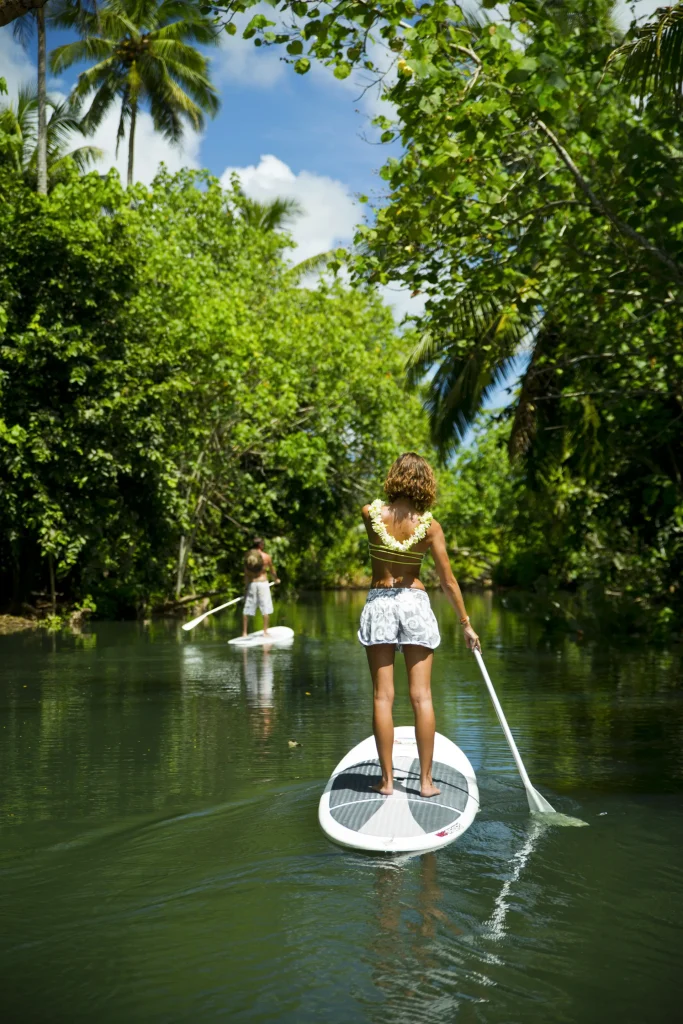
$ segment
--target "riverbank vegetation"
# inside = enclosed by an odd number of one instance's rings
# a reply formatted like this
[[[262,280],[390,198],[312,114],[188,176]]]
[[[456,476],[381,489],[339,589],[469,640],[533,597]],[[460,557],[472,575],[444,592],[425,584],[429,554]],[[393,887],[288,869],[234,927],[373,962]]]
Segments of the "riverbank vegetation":
[[[390,313],[370,291],[346,289],[337,284],[304,290],[283,260],[284,235],[254,227],[239,214],[241,193],[226,191],[205,175],[159,176],[153,188],[124,189],[116,175],[75,177],[43,199],[18,182],[5,184],[0,220],[4,285],[0,457],[2,461],[2,591],[15,605],[30,604],[32,595],[50,593],[72,603],[91,599],[100,615],[123,615],[170,598],[223,591],[238,583],[242,552],[255,530],[267,536],[286,580],[308,575],[340,534],[383,467],[424,422],[418,396],[405,389],[403,369],[409,339],[396,334]]]
[[[288,237],[276,219],[256,215],[237,185],[227,192],[206,174],[161,175],[150,189],[90,173],[65,153],[43,196],[36,193],[36,159],[10,131],[13,114],[0,119],[0,479],[0,602],[18,612],[40,601],[113,615],[140,614],[200,595],[232,594],[239,585],[240,554],[253,531],[265,534],[285,581],[324,587],[364,583],[366,564],[356,506],[377,492],[386,464],[401,450],[413,447],[440,461],[440,515],[459,576],[467,583],[532,589],[576,625],[598,611],[626,629],[666,631],[683,629],[683,272],[680,17],[683,4],[660,16],[660,47],[652,25],[618,33],[608,0],[514,3],[490,22],[485,1],[476,17],[441,4],[348,5],[317,19],[305,4],[284,4],[300,21],[276,31],[261,13],[246,28],[247,38],[283,48],[299,74],[321,59],[342,79],[358,64],[384,78],[388,113],[377,121],[385,144],[399,139],[402,149],[381,171],[386,190],[374,198],[347,262],[354,287],[327,278],[306,288],[287,258]],[[391,280],[425,297],[425,312],[398,331],[375,289]],[[495,414],[482,412],[491,396],[506,381],[511,387],[509,406]],[[234,34],[233,15],[252,5],[242,1],[215,8]],[[384,45],[367,48],[371,28]],[[156,31],[149,2],[145,31]]]

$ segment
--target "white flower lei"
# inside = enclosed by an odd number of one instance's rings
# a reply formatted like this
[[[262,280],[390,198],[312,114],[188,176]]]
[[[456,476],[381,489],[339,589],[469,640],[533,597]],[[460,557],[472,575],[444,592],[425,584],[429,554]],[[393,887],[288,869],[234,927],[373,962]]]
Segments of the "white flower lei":
[[[385,547],[398,552],[405,552],[424,539],[433,519],[432,513],[428,511],[420,515],[417,527],[412,535],[406,541],[400,541],[389,534],[381,517],[381,511],[383,503],[382,499],[377,499],[369,506],[369,514],[374,530],[380,538]]]

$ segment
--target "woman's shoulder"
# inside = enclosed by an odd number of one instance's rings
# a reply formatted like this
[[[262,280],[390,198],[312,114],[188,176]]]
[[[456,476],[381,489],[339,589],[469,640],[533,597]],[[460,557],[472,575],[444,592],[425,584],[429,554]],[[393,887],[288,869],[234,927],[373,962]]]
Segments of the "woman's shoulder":
[[[432,543],[440,538],[444,538],[443,530],[439,522],[434,518],[432,518],[427,531],[425,539]]]
[[[362,514],[365,519],[369,519],[372,512],[381,507],[383,503],[381,499],[376,499],[370,503],[364,505],[361,510]]]
[[[439,533],[443,533],[442,528],[439,522],[432,516],[430,517],[427,533],[427,537],[432,537],[439,534]]]

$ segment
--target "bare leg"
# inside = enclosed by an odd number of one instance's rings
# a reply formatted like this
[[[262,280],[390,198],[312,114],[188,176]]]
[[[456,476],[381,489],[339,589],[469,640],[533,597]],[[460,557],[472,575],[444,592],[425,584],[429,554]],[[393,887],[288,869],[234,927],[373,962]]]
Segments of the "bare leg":
[[[415,716],[415,731],[420,763],[421,796],[425,797],[436,796],[441,792],[432,782],[432,765],[435,729],[435,718],[433,709],[430,684],[433,653],[431,649],[415,645],[404,645],[404,652],[409,681],[410,697]]]
[[[391,795],[393,791],[393,772],[392,755],[394,736],[392,712],[394,696],[394,684],[393,675],[395,648],[394,644],[378,644],[367,646],[366,650],[373,683],[373,732],[375,737],[382,773],[382,782],[373,788],[383,795]]]
[[[264,635],[268,635],[269,615],[265,614],[264,614],[263,615],[263,631]]]
[[[242,619],[243,621],[242,636],[245,637],[248,635],[248,616],[243,615]]]

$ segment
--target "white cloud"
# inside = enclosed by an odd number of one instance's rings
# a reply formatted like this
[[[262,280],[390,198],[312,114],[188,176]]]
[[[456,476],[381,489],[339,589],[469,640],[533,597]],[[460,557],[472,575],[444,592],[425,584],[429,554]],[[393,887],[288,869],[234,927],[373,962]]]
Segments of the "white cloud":
[[[629,0],[618,0],[615,12],[615,19],[618,25],[624,29],[628,27],[632,19],[632,12],[631,8],[635,6],[635,14],[638,19],[649,18],[657,8],[664,6],[673,0],[635,0],[635,4]]]
[[[231,175],[236,173],[247,196],[262,202],[267,202],[279,197],[295,199],[305,212],[291,223],[289,230],[297,246],[294,258],[297,262],[351,241],[359,215],[348,186],[339,181],[303,170],[297,174],[282,161],[273,155],[262,155],[257,166],[227,168],[220,179],[224,187],[229,187]]]
[[[36,68],[28,52],[12,37],[12,25],[0,29],[0,76],[5,78],[10,99],[14,99],[19,88],[28,85],[35,85],[36,77]]]
[[[281,45],[270,47],[266,46],[256,47],[253,39],[243,40],[242,33],[251,19],[258,14],[263,14],[271,21],[277,20],[279,14],[270,6],[261,2],[244,14],[235,18],[236,34],[231,36],[224,32],[218,50],[210,53],[213,76],[219,82],[235,82],[248,86],[268,89],[280,82],[286,75],[295,73],[292,68],[279,58],[286,52]]]
[[[413,297],[410,288],[394,284],[389,284],[380,287],[379,291],[385,303],[391,307],[396,322],[400,324],[406,315],[419,316],[424,312],[427,297],[423,294]]]
[[[347,186],[342,182],[303,170],[297,174],[282,161],[273,155],[264,155],[257,166],[227,168],[221,178],[222,185],[229,188],[232,174],[237,174],[244,192],[250,197],[261,202],[267,202],[279,197],[296,199],[303,208],[303,215],[293,220],[288,229],[298,246],[291,257],[296,262],[329,250],[337,246],[347,246],[351,244],[360,213]],[[423,312],[424,296],[412,298],[408,289],[390,284],[379,289],[384,301],[392,308],[396,321],[400,322],[406,313],[417,314]]]
[[[282,47],[255,47],[253,39],[245,40],[238,34],[231,37],[225,34],[219,49],[210,54],[210,58],[213,76],[218,83],[236,82],[246,86],[268,89],[276,85],[288,74],[294,74],[293,69],[280,59]]]

